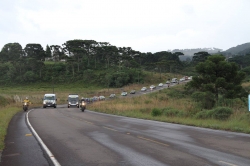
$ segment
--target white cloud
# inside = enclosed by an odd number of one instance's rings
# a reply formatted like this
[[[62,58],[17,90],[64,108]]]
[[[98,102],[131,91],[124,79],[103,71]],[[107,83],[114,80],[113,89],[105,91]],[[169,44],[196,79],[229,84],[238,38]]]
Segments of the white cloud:
[[[0,9],[1,18],[0,16],[0,34],[2,39],[0,42],[0,47],[10,42],[19,42],[24,48],[27,43],[40,43],[44,47],[48,44],[56,44],[60,45],[68,40],[77,39],[92,39],[98,41],[105,41],[117,46],[124,46],[131,47],[142,52],[154,52],[172,49],[211,47],[216,47],[224,49],[248,42],[250,37],[248,32],[250,27],[250,20],[246,18],[250,13],[249,9],[250,1],[245,0],[153,0],[91,0],[13,0],[12,3],[6,0]],[[4,9],[5,5],[9,10]]]

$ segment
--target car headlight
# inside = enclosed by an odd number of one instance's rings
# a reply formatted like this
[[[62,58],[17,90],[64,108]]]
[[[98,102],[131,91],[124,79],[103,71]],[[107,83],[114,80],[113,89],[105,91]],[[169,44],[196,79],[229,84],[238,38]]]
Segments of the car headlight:
[[[43,104],[46,104],[45,100],[44,102],[43,100]]]

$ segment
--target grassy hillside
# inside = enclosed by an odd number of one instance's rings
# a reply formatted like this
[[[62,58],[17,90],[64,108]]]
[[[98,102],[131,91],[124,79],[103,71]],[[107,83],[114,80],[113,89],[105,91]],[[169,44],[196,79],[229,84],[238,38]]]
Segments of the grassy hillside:
[[[221,108],[221,107],[232,110],[232,115],[230,115],[228,119],[224,119],[223,116],[218,116],[218,112],[216,108],[211,110],[205,110],[200,107],[199,102],[195,102],[191,99],[190,95],[185,93],[184,89],[184,85],[181,84],[174,87],[138,97],[130,98],[120,98],[108,101],[97,102],[88,106],[89,109],[110,114],[113,114],[131,117],[161,121],[175,123],[208,128],[226,130],[239,132],[250,133],[250,114],[248,111],[247,105],[239,100],[228,100],[221,103],[216,107]]]

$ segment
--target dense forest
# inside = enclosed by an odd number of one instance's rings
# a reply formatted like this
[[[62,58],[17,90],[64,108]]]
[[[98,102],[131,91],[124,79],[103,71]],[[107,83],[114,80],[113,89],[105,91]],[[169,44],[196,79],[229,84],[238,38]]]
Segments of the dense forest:
[[[88,83],[113,87],[120,87],[134,82],[143,83],[143,79],[144,71],[165,72],[179,72],[187,67],[196,65],[197,63],[205,60],[210,54],[206,52],[199,52],[195,53],[191,61],[180,61],[179,56],[184,56],[183,52],[174,52],[164,51],[153,53],[148,52],[144,53],[134,50],[130,47],[117,47],[107,42],[98,42],[94,40],[70,40],[61,45],[47,45],[45,49],[39,44],[27,44],[24,48],[18,43],[7,43],[2,49],[0,53],[0,84],[24,84],[38,82],[49,82],[66,83],[79,81]]]

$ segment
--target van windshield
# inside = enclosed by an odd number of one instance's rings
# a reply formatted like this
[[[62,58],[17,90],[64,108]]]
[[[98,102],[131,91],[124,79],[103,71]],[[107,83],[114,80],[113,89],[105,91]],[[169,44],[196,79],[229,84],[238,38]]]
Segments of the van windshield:
[[[55,98],[55,96],[44,96],[44,100],[54,100]]]
[[[79,99],[79,97],[77,96],[69,96],[68,99],[68,101],[78,101]]]

